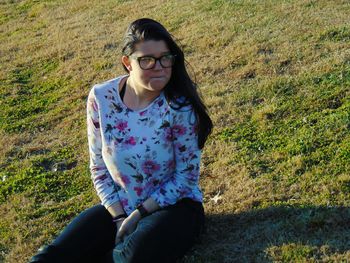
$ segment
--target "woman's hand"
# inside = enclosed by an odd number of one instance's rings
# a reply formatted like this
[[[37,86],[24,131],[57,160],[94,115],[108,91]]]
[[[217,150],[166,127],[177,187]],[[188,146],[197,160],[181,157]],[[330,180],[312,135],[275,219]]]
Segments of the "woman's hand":
[[[117,227],[116,244],[120,242],[120,240],[122,240],[124,236],[133,233],[137,226],[137,225],[141,218],[141,216],[138,210],[135,210],[126,218],[122,221],[120,223],[119,221]]]
[[[123,220],[116,222],[117,232],[115,239],[115,245],[116,245],[121,242],[122,242],[122,239],[118,237],[118,233],[123,221],[126,219],[123,219]]]

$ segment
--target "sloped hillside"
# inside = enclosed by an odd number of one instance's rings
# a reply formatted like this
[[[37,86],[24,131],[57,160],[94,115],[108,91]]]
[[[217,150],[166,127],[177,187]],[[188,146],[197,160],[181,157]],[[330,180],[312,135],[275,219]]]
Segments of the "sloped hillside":
[[[214,130],[203,152],[201,182],[207,219],[207,233],[182,262],[344,262],[350,259],[350,74],[350,2],[345,0],[251,0],[139,1],[105,0],[101,1],[5,0],[0,2],[0,249],[0,262],[26,262],[40,246],[49,242],[78,213],[98,202],[89,174],[86,126],[86,98],[92,85],[124,73],[120,61],[122,36],[130,22],[141,17],[150,17],[163,23],[183,47],[191,74],[195,76],[215,126]]]

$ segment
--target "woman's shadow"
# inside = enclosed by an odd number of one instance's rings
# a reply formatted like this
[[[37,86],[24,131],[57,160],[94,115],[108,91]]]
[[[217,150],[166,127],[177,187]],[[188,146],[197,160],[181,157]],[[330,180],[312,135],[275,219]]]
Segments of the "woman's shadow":
[[[350,209],[346,207],[322,207],[310,206],[306,207],[286,206],[279,206],[262,209],[255,209],[249,212],[230,215],[211,215],[206,217],[206,230],[201,236],[199,241],[181,262],[185,263],[192,262],[216,262],[220,263],[233,262],[300,262],[306,259],[311,259],[315,261],[324,260],[347,262],[344,260],[350,257]]]

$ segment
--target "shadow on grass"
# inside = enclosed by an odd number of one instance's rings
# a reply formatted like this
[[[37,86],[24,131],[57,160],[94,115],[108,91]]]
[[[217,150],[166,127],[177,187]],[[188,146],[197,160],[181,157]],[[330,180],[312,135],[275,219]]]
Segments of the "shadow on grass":
[[[336,257],[344,260],[345,255],[341,256],[350,249],[350,208],[344,207],[317,207],[313,206],[305,207],[279,206],[262,209],[255,209],[249,212],[231,215],[213,215],[207,216],[207,229],[200,241],[182,262],[272,262],[276,261],[281,262],[292,262],[309,259],[318,261]]]

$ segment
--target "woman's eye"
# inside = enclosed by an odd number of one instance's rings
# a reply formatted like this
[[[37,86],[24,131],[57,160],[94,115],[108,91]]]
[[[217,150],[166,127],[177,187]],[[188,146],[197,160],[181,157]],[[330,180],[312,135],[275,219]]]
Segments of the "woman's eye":
[[[149,57],[145,57],[141,58],[141,61],[145,63],[149,63],[153,61],[153,58]]]

